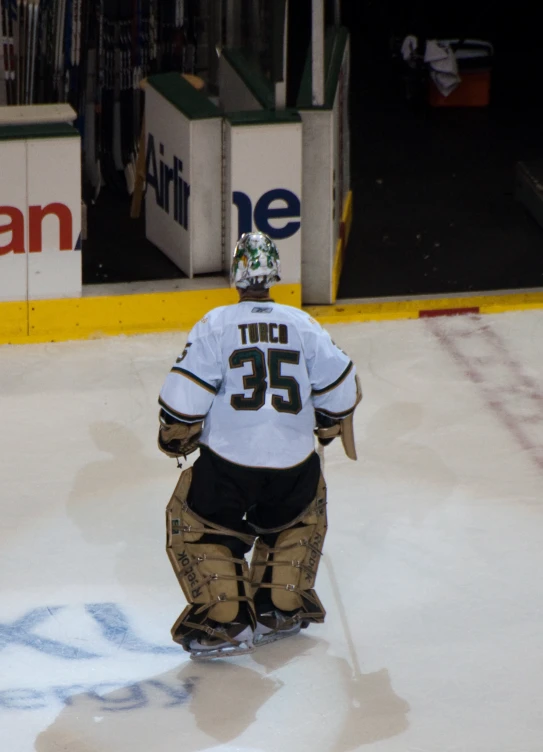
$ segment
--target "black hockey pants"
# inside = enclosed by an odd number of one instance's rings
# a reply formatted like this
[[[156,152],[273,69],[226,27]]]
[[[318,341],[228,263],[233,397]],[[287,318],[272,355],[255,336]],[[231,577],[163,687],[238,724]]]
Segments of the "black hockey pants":
[[[188,497],[188,505],[197,514],[209,521],[239,532],[253,533],[247,523],[251,523],[262,529],[272,529],[284,526],[297,518],[315,497],[320,476],[320,461],[317,454],[313,453],[301,464],[288,469],[251,468],[238,465],[227,461],[205,447],[201,447],[199,458],[194,462],[191,486]],[[242,558],[250,548],[237,538],[226,536],[209,536],[211,541],[228,546],[235,558]],[[272,606],[269,600],[270,589],[259,591],[256,603],[258,611],[263,612]],[[261,535],[269,547],[274,545],[277,534]]]

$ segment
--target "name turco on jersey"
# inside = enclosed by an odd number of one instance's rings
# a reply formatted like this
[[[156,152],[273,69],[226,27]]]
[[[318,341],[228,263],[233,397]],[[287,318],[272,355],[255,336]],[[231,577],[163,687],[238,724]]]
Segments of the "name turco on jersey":
[[[241,337],[241,344],[264,342],[275,344],[288,344],[288,328],[286,324],[269,323],[263,322],[257,322],[259,323],[239,324],[238,327]]]
[[[315,409],[331,417],[342,418],[351,413],[356,404],[355,368],[349,357],[338,348],[321,326],[303,311],[269,301],[260,302],[245,300],[237,304],[213,309],[190,332],[185,349],[172,368],[161,391],[159,401],[163,409],[175,418],[188,422],[204,421],[201,443],[231,462],[250,467],[286,468],[294,466],[305,460],[314,449]]]

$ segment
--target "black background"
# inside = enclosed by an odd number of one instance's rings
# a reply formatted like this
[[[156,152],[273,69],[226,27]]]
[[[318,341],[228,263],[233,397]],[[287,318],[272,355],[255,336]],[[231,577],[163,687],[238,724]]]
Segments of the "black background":
[[[538,7],[524,2],[504,5],[458,0],[451,4],[392,0],[342,0],[342,20],[352,34],[351,94],[350,98],[354,219],[339,290],[339,298],[432,294],[537,287],[543,286],[543,230],[514,199],[515,167],[518,161],[543,159],[543,61]],[[492,42],[496,50],[492,65],[491,107],[485,108],[429,108],[424,85],[411,86],[412,99],[407,99],[406,67],[394,53],[407,33],[421,38],[477,37]],[[104,188],[97,205],[89,207],[89,237],[83,255],[84,283],[173,278],[184,276],[166,257],[145,239],[144,218],[129,220],[129,198],[122,192]],[[288,104],[294,107],[311,36],[311,0],[291,0],[289,7],[289,71]],[[333,0],[327,0],[327,23],[333,22]]]
[[[535,287],[543,286],[543,231],[514,199],[515,163],[543,157],[543,124],[541,118],[543,62],[537,9],[525,3],[498,5],[486,2],[404,3],[393,0],[376,0],[343,3],[343,21],[352,34],[351,114],[354,221],[339,292],[340,298],[424,294]],[[395,44],[408,34],[415,34],[419,39],[469,37],[491,41],[495,49],[492,71],[491,106],[487,108],[430,108],[424,87],[413,100],[406,99],[405,66],[393,55]]]

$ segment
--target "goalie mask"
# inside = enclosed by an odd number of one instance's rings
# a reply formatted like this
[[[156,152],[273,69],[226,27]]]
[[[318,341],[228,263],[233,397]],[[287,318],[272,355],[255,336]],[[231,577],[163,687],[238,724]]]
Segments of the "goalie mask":
[[[267,289],[280,280],[280,262],[277,248],[271,239],[263,233],[257,232],[250,232],[242,235],[235,248],[231,269],[231,285],[241,289],[246,289],[256,286],[261,286]]]

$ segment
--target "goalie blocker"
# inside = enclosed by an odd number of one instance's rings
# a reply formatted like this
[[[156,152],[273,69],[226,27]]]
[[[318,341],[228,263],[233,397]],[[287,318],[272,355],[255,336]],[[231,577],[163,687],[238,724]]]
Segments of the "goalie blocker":
[[[159,414],[159,424],[158,445],[160,450],[170,457],[177,458],[181,456],[185,457],[198,449],[201,434],[203,425],[202,421],[190,423],[178,421],[162,409]]]

